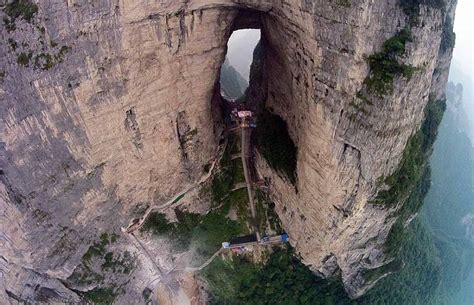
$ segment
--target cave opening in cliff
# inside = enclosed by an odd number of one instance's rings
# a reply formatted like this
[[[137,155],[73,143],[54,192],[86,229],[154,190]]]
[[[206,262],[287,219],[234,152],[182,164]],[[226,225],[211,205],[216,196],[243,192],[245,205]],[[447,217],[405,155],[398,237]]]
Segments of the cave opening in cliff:
[[[258,127],[256,130],[256,143],[259,150],[273,169],[286,176],[293,185],[295,185],[296,179],[297,155],[297,148],[292,139],[288,131],[288,123],[278,115],[262,107],[259,111],[258,116]]]
[[[215,112],[217,121],[228,127],[233,126],[231,115],[232,109],[253,111],[256,128],[251,134],[251,140],[252,144],[273,169],[282,177],[286,177],[292,184],[296,186],[297,158],[298,149],[291,136],[286,116],[281,111],[279,104],[291,104],[286,94],[274,94],[275,90],[271,90],[270,85],[281,84],[280,78],[286,78],[290,73],[284,63],[288,60],[282,47],[284,43],[277,34],[279,24],[277,20],[262,12],[242,10],[234,21],[232,30],[228,38],[226,55],[221,67],[213,100],[214,104],[219,111]]]
[[[250,73],[250,69],[253,59],[253,54],[258,42],[260,41],[261,35],[260,29],[242,29],[233,31],[227,43],[227,52],[224,63],[222,64],[220,72],[220,92],[222,97],[230,101],[235,101],[242,97],[249,86]]]

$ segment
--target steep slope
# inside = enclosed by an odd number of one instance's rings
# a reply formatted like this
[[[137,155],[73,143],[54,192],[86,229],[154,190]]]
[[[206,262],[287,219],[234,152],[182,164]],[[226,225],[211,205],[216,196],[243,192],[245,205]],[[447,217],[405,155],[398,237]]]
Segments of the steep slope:
[[[238,72],[233,66],[229,65],[228,61],[227,59],[221,67],[220,76],[220,83],[221,93],[225,98],[230,99],[237,99],[241,97],[245,91],[248,86],[247,82]]]
[[[282,158],[284,164],[275,166],[279,159],[264,151],[282,152],[288,145],[260,148],[259,171],[262,176],[271,178],[271,189],[278,213],[293,239],[293,243],[306,264],[326,277],[341,272],[346,289],[353,298],[359,296],[390,271],[378,270],[379,276],[367,282],[365,270],[373,270],[388,264],[393,260],[403,233],[404,223],[410,221],[421,205],[422,200],[410,200],[410,194],[422,180],[422,176],[443,110],[443,97],[452,46],[451,28],[452,2],[442,9],[434,3],[421,4],[416,1],[401,1],[385,11],[383,20],[371,14],[370,28],[364,26],[363,21],[355,12],[356,3],[352,2],[349,10],[346,6],[334,8],[331,20],[317,20],[314,29],[315,33],[288,40],[283,29],[272,19],[263,30],[264,44],[256,67],[251,75],[249,99],[256,101],[265,101],[264,108],[286,122],[287,131],[297,150],[293,156]],[[317,44],[321,53],[315,56],[310,47],[313,42],[304,40],[314,36],[318,37]],[[437,34],[426,28],[437,18],[441,18]],[[335,35],[326,28],[338,25],[338,33],[351,33]],[[306,9],[320,10],[324,7],[307,3]],[[285,169],[285,164],[295,159],[293,170]],[[381,25],[384,35],[380,37],[375,24]],[[375,44],[367,43],[367,37],[372,37]],[[438,37],[436,45],[432,45],[433,37]],[[336,20],[350,20],[344,24]],[[425,107],[430,99],[432,107]],[[274,29],[267,35],[266,28]],[[283,54],[296,54],[288,58]],[[423,121],[426,128],[419,129]]]
[[[268,165],[264,158],[259,158],[259,173],[271,179],[271,192],[281,219],[303,261],[317,272],[329,277],[340,270],[346,290],[354,297],[361,295],[375,282],[364,281],[363,272],[388,263],[383,247],[403,198],[384,206],[371,203],[388,185],[379,182],[397,171],[408,141],[421,126],[423,110],[431,96],[434,101],[442,98],[451,56],[451,22],[456,0],[436,1],[286,1],[254,0],[128,1],[106,0],[92,3],[85,1],[17,0],[2,6],[0,76],[0,120],[1,211],[0,222],[2,270],[0,297],[11,300],[55,299],[65,301],[78,301],[77,288],[63,285],[91,248],[103,251],[101,234],[117,232],[143,213],[143,207],[163,204],[204,177],[206,165],[215,159],[223,129],[218,81],[227,41],[232,31],[241,28],[261,28],[265,48],[261,77],[248,92],[265,103],[266,110],[283,118],[297,153],[293,183]],[[130,299],[139,298],[151,275],[142,263],[130,283],[126,274],[120,275],[122,288]],[[104,246],[124,251],[131,242],[121,234],[117,245],[108,239]],[[401,39],[397,34],[404,29],[410,29],[409,38]]]

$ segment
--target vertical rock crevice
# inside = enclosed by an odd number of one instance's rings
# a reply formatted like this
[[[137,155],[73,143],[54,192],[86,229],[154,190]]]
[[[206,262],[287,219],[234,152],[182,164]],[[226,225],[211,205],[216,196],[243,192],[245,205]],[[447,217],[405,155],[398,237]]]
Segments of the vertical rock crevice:
[[[124,124],[127,131],[130,134],[131,140],[136,149],[139,150],[143,149],[142,137],[136,116],[135,110],[133,107],[126,111],[126,116]]]

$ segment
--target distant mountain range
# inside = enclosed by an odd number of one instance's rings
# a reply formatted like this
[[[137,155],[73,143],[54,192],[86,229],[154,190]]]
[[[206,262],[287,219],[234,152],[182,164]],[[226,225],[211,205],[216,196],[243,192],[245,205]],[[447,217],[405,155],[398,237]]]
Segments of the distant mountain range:
[[[457,85],[462,84],[463,88],[462,96],[463,102],[463,106],[466,113],[473,117],[474,117],[474,80],[469,74],[465,73],[465,69],[463,69],[463,65],[459,61],[454,58],[451,65],[449,77],[450,81]],[[474,124],[473,124],[467,120],[467,124],[469,124],[469,128],[465,131],[467,131],[472,142],[474,143]]]
[[[224,63],[221,68],[220,85],[221,83],[221,95],[228,99],[236,99],[242,96],[248,86],[248,83],[233,66],[230,65],[227,57]]]
[[[469,136],[470,126],[466,108],[466,101],[463,97],[463,85],[450,82],[446,91],[448,103],[431,159],[432,175],[432,186],[425,200],[425,204],[422,216],[432,231],[433,238],[442,264],[442,279],[440,289],[445,290],[444,293],[451,296],[451,300],[449,304],[462,305],[474,304],[474,216],[474,148]]]

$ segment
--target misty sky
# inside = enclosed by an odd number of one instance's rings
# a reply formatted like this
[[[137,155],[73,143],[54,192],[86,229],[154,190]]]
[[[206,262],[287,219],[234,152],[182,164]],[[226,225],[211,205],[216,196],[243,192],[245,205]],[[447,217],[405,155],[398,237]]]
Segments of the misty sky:
[[[229,59],[230,64],[249,82],[249,76],[250,66],[252,62],[253,58],[253,52],[256,45],[260,39],[260,30],[252,29],[245,30],[234,31],[231,36],[228,42],[228,51],[227,55]]]
[[[474,50],[473,43],[474,32],[473,28],[474,22],[474,0],[458,0],[458,5],[456,11],[454,29],[456,33],[456,45],[454,51],[454,60],[461,64],[465,73],[471,75],[474,68]]]
[[[470,122],[470,138],[474,141],[474,85],[474,79],[473,75],[474,67],[474,0],[458,0],[458,4],[456,9],[456,13],[454,26],[454,30],[456,34],[456,42],[453,55],[453,60],[451,65],[450,80],[456,83],[461,82],[464,88],[463,99],[463,104],[469,116]]]

